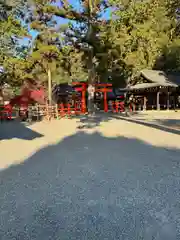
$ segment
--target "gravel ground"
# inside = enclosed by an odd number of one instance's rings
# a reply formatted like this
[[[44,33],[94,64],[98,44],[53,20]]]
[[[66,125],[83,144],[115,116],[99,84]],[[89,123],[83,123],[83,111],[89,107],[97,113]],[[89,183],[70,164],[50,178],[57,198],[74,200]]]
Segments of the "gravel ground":
[[[159,129],[158,121],[167,122],[168,116],[157,115],[145,120],[141,117],[137,117],[106,120],[95,125],[96,120],[92,120],[87,128],[86,121],[78,119],[53,121],[49,123],[38,123],[28,126],[18,122],[10,123],[2,123],[0,127],[0,149],[1,153],[0,172],[0,240],[67,240],[72,239],[87,240],[114,240],[118,239],[125,240],[171,240],[180,239],[180,173],[179,169],[180,161],[180,131],[172,132],[169,126]],[[171,121],[180,119],[180,112],[171,116]],[[141,119],[141,123],[135,122]],[[153,118],[155,123],[151,124]]]

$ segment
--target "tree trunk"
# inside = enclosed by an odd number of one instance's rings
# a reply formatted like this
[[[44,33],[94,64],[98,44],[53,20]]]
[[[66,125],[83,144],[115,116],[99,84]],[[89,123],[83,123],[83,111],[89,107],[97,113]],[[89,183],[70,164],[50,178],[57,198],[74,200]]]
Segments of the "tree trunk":
[[[3,91],[1,87],[0,90],[0,104],[3,104],[4,106],[4,100]]]
[[[94,111],[94,103],[95,89],[95,85],[94,87],[95,81],[95,71],[93,61],[93,49],[89,48],[88,65],[88,90],[87,88],[88,96],[88,111],[89,113],[93,113]]]
[[[90,84],[88,84],[88,90],[87,88],[88,94],[88,111],[89,113],[93,113],[94,111],[94,97],[95,89],[94,85]]]
[[[51,71],[52,70],[48,69],[48,97],[49,105],[53,104],[52,103],[52,84]]]
[[[87,62],[88,70],[88,90],[87,88],[88,94],[88,111],[89,113],[93,113],[94,111],[94,105],[95,87],[94,85],[95,81],[95,72],[93,60],[94,50],[93,48],[89,46],[88,53],[88,58]],[[88,28],[87,37],[86,35],[87,40],[91,40],[94,36],[94,32],[92,26],[91,20],[92,16],[93,5],[92,0],[88,0],[89,10],[90,16],[89,14],[88,24]]]
[[[88,111],[89,113],[93,113],[94,111],[94,101],[95,91],[95,87],[94,83],[95,83],[92,74],[91,76],[91,72],[89,75],[88,86],[87,90],[88,94]],[[93,72],[93,69],[92,70]]]

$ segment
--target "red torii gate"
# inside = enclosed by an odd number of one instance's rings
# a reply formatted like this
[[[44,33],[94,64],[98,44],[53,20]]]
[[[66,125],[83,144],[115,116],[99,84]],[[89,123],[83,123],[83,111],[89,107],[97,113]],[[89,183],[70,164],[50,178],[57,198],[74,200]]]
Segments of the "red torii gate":
[[[104,111],[107,112],[108,112],[108,108],[107,97],[107,92],[112,92],[112,88],[108,88],[108,87],[112,87],[112,84],[104,83],[106,84],[95,84],[95,87],[104,87],[95,91],[102,92],[104,93]]]
[[[98,92],[103,92],[104,94],[104,111],[107,112],[108,112],[107,94],[107,92],[112,92],[112,88],[108,88],[108,87],[112,87],[112,84],[106,83],[101,83],[97,84],[93,84],[91,85],[95,86],[95,91]],[[81,98],[82,108],[81,106],[82,113],[85,113],[86,111],[86,93],[88,85],[87,83],[75,82],[71,83],[76,86],[76,85],[80,85],[82,87],[78,87],[74,89],[77,90],[75,91],[82,92],[82,100]],[[103,87],[99,89],[96,88],[99,87]]]
[[[79,85],[82,87],[76,87],[75,90],[82,93],[81,103],[82,105],[81,104],[81,109],[82,113],[85,113],[86,111],[86,97],[87,83],[75,82],[71,83],[74,85]]]

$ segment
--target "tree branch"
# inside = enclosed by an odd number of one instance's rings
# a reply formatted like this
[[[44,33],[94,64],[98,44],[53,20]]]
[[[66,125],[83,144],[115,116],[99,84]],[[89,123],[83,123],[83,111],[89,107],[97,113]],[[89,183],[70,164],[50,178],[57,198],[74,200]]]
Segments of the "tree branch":
[[[45,6],[44,8],[44,12],[51,14],[54,14],[55,16],[71,20],[75,20],[81,22],[86,22],[88,21],[88,17],[82,14],[77,12],[78,11],[71,10],[67,10],[64,8],[62,8],[54,6],[48,5],[50,6]]]

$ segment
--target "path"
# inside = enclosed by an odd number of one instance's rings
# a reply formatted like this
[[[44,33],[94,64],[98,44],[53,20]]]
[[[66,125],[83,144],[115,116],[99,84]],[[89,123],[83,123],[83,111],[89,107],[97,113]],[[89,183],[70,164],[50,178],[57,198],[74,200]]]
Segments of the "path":
[[[98,126],[87,129],[79,129],[80,122],[75,119],[56,121],[49,123],[36,123],[28,128],[23,125],[15,128],[22,132],[17,133],[14,127],[15,123],[0,125],[0,133],[15,130],[10,134],[19,138],[11,138],[6,135],[0,143],[1,160],[0,165],[0,240],[18,239],[45,240],[87,239],[98,240],[110,239],[147,240],[171,240],[180,239],[180,207],[179,203],[180,195],[180,173],[179,169],[180,161],[180,136],[178,132],[173,133],[125,120],[119,120],[115,119],[102,123]],[[138,120],[134,116],[132,120]],[[176,116],[178,121],[179,112]],[[158,118],[163,120],[162,116]]]

